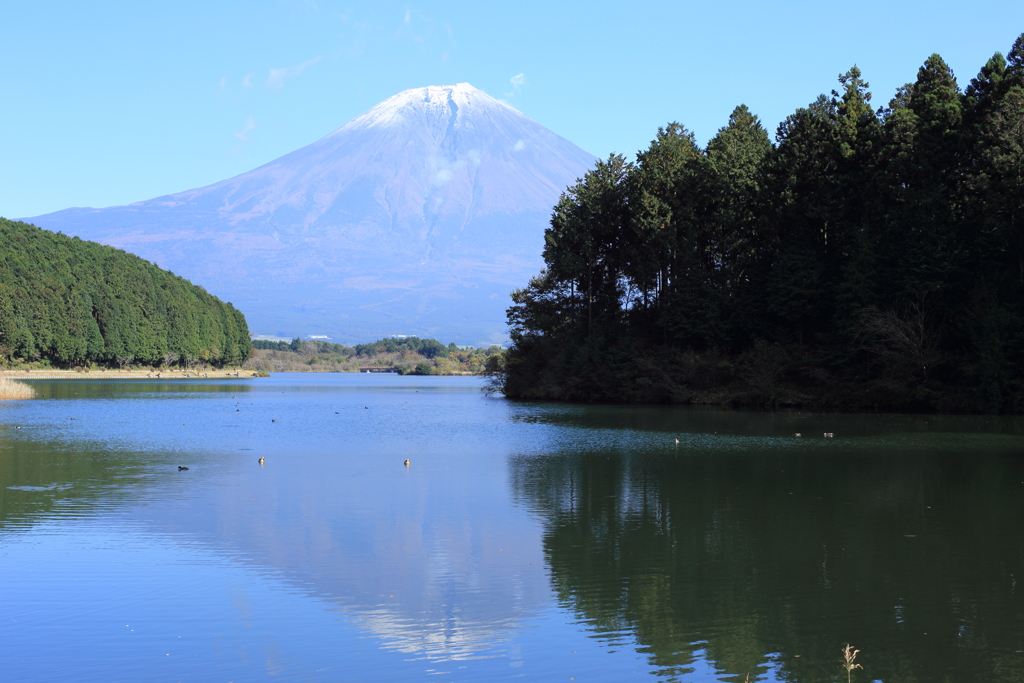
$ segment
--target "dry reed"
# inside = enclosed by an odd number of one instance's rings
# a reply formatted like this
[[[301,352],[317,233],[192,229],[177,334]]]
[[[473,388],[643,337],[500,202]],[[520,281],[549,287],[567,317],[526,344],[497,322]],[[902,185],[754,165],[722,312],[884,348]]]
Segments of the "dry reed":
[[[848,675],[848,683],[850,683],[852,671],[855,669],[864,669],[861,665],[855,663],[856,656],[861,650],[856,650],[848,643],[845,648],[841,649],[844,655],[844,661],[842,665]]]
[[[35,397],[35,392],[32,387],[16,380],[11,379],[7,377],[0,376],[0,400],[30,399]]]

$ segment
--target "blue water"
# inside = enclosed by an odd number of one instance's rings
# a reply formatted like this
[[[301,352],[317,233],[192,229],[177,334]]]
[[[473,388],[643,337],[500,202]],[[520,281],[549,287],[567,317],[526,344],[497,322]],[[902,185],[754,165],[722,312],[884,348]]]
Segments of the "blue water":
[[[0,668],[8,681],[486,681],[513,678],[549,681],[704,680],[839,680],[839,647],[850,641],[862,650],[854,680],[1016,681],[1024,669],[1024,506],[1024,431],[1015,419],[748,413],[668,408],[515,403],[483,394],[479,378],[400,377],[396,375],[284,374],[261,380],[35,382],[39,399],[0,403]]]

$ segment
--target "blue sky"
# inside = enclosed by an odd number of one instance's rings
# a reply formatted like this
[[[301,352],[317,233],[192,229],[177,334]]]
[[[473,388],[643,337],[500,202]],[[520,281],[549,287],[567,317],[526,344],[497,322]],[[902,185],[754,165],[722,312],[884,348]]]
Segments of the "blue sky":
[[[411,87],[467,82],[509,103],[600,158],[616,151],[631,155],[648,144],[659,126],[677,119],[703,142],[714,134],[737,104],[746,103],[772,132],[786,115],[834,87],[837,75],[856,63],[871,84],[877,106],[886,103],[897,86],[915,78],[918,66],[934,51],[944,56],[963,87],[995,50],[1006,52],[1024,28],[1024,2],[996,0],[980,11],[965,2],[684,2],[352,2],[281,0],[234,2],[31,2],[8,0],[0,9],[3,43],[0,120],[0,216],[32,216],[69,207],[124,204],[216,182],[255,167],[322,137],[388,96]]]

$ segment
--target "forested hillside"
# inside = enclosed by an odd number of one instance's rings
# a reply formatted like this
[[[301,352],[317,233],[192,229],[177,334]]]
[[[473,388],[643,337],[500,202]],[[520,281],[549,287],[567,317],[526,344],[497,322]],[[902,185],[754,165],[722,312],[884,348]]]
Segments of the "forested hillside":
[[[933,54],[883,109],[874,110],[867,84],[856,67],[840,77],[838,89],[790,115],[779,127],[774,142],[746,106],[737,107],[726,124],[703,149],[682,125],[669,123],[633,164],[614,154],[566,191],[554,210],[544,249],[545,270],[514,295],[508,316],[513,339],[501,385],[508,397],[606,401],[652,401],[991,412],[1024,410],[1024,310],[1024,34],[1005,57],[997,52],[962,92],[942,57]]]
[[[167,364],[178,361],[186,365],[199,360],[217,365],[238,363],[249,357],[251,346],[246,320],[239,311],[186,280],[124,251],[47,231],[25,223],[0,219],[0,361],[42,361],[61,367],[95,363],[109,365],[134,363]]]

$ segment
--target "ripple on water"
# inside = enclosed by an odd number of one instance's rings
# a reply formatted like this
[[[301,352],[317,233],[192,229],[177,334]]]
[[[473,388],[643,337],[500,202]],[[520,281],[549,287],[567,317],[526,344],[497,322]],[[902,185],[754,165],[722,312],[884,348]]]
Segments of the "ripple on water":
[[[474,385],[427,378],[372,378],[361,388],[345,377],[276,377],[247,391],[89,389],[0,411],[26,429],[0,429],[0,589],[13,622],[0,624],[7,673],[15,680],[107,680],[112,669],[127,679],[413,680],[427,676],[483,681],[515,675],[545,680],[634,680],[648,676],[684,680],[822,680],[836,671],[836,641],[864,632],[874,678],[913,671],[918,680],[934,679],[923,652],[963,680],[1011,682],[997,665],[1020,633],[1019,570],[1020,467],[999,454],[1022,450],[1020,433],[976,430],[969,421],[778,414],[678,410],[658,407],[556,406],[484,400]],[[956,647],[938,649],[913,634],[949,624]]]

